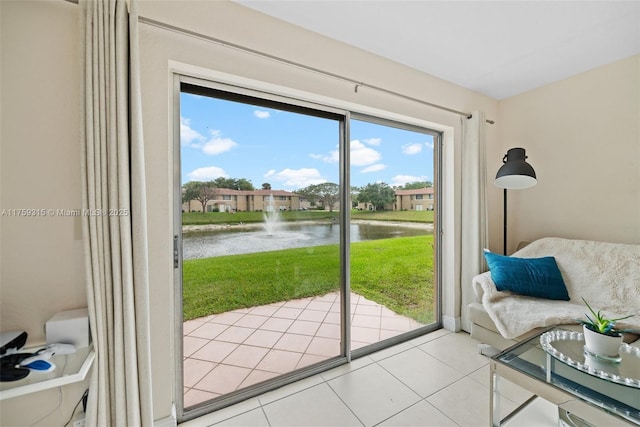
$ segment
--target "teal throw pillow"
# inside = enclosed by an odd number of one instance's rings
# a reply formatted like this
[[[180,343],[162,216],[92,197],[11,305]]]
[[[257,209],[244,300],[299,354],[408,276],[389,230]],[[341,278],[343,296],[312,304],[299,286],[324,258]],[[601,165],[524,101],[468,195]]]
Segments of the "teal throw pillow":
[[[499,291],[509,291],[517,294],[555,300],[570,300],[563,278],[554,257],[530,258],[519,258],[500,255],[485,251],[484,255],[490,270],[492,279]]]

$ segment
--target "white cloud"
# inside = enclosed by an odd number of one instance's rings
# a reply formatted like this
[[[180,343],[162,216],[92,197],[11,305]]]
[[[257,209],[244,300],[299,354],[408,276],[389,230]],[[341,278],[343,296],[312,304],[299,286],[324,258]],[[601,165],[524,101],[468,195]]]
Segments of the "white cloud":
[[[291,188],[295,189],[305,187],[309,185],[322,183],[328,181],[323,178],[318,170],[314,168],[288,169],[288,168],[278,172],[271,170],[265,174],[265,178],[269,178],[273,181],[278,183],[286,188]]]
[[[393,177],[392,178],[390,185],[393,186],[402,186],[408,183],[415,182],[428,181],[428,177],[426,176],[421,176],[401,175],[397,175]]]
[[[254,112],[254,116],[260,119],[265,119],[270,118],[270,112],[262,110],[255,110]]]
[[[358,140],[352,140],[350,144],[350,150],[351,164],[354,166],[363,166],[370,165],[379,161],[383,156],[377,151],[373,149],[368,147],[364,144]]]
[[[367,139],[363,139],[362,141],[367,144],[373,146],[379,146],[381,143],[382,139],[380,138],[369,138]]]
[[[380,171],[386,169],[387,166],[384,164],[375,164],[365,168],[360,171],[362,173],[367,173]]]
[[[326,154],[310,154],[310,157],[320,160],[324,161],[326,163],[338,163],[339,159],[339,154],[338,150],[333,150]]]
[[[412,144],[408,144],[402,145],[401,149],[403,154],[412,155],[418,154],[422,151],[423,145],[420,143],[416,143]]]
[[[190,119],[180,116],[180,135],[181,145],[186,145],[191,146],[195,142],[200,142],[205,140],[206,138],[201,134],[192,128],[190,126]]]
[[[228,174],[221,168],[214,166],[210,166],[196,169],[189,173],[187,175],[191,181],[207,181],[214,180],[219,177],[228,177]]]
[[[434,143],[432,142],[427,142],[424,144],[428,149],[433,150],[434,148]]]
[[[221,138],[221,132],[217,130],[213,130],[211,133],[211,137],[208,141],[203,144],[202,149],[203,153],[210,155],[215,155],[223,153],[229,151],[239,144],[229,138]]]
[[[352,140],[350,144],[350,158],[352,166],[364,166],[373,164],[380,160],[382,156],[379,152],[367,146],[359,140]],[[310,157],[329,163],[339,163],[339,152],[337,149],[331,151],[326,154],[310,154]],[[365,140],[370,142],[373,141],[373,146],[381,140],[375,137],[374,139]]]

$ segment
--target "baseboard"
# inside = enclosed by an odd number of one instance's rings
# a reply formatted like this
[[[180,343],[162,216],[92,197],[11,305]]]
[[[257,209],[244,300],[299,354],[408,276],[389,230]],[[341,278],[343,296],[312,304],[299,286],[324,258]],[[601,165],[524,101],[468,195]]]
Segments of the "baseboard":
[[[459,332],[461,329],[461,318],[459,317],[455,317],[443,315],[442,320],[443,328],[454,332]]]
[[[176,427],[177,425],[177,419],[175,405],[172,404],[172,408],[171,415],[168,416],[164,418],[158,420],[154,420],[154,427]]]
[[[488,344],[487,344],[482,343],[478,344],[478,353],[485,356],[490,357],[492,357],[500,353],[500,350],[496,349]]]
[[[174,418],[170,416],[157,420],[154,421],[154,427],[176,427],[177,425],[177,420]]]

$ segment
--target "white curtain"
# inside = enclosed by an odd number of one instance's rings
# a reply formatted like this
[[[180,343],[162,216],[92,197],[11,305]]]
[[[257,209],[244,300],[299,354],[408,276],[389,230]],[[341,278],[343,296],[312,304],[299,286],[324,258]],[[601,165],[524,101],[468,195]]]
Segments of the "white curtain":
[[[485,270],[485,263],[482,249],[487,246],[488,234],[486,192],[486,165],[485,132],[486,120],[483,112],[474,111],[470,119],[462,118],[462,166],[461,185],[462,189],[461,212],[461,324],[463,330],[470,332],[470,324],[467,312],[467,305],[476,300],[471,285],[472,278]]]
[[[151,390],[146,205],[139,77],[136,1],[130,0],[130,13],[125,0],[80,0],[83,56],[82,91],[84,106],[81,138],[82,153],[83,206],[86,210],[83,223],[88,304],[92,337],[97,356],[93,365],[86,421],[87,426],[151,426],[153,422]]]

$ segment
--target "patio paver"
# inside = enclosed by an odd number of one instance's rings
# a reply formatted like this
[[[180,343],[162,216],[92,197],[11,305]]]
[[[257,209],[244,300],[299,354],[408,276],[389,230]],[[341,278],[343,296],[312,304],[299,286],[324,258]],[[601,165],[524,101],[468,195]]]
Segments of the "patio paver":
[[[299,299],[233,311],[191,320],[184,323],[184,405],[188,407],[224,394],[324,360],[338,355],[340,350],[340,304],[338,291],[321,296]],[[352,350],[423,326],[414,320],[399,315],[385,307],[351,292],[352,334]]]

